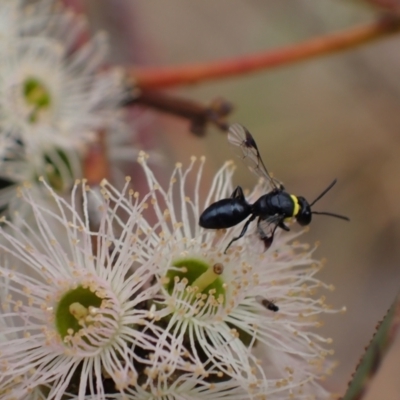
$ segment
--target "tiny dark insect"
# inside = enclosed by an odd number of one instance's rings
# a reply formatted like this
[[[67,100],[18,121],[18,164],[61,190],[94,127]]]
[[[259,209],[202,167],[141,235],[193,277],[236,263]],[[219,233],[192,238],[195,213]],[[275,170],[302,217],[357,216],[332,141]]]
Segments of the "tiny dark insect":
[[[232,227],[249,218],[244,225],[240,235],[232,239],[226,248],[224,254],[233,243],[244,236],[251,222],[257,218],[257,232],[259,237],[264,243],[266,250],[272,245],[275,232],[278,227],[286,231],[291,230],[284,222],[294,217],[301,227],[311,224],[312,214],[325,215],[349,221],[348,217],[333,213],[312,211],[311,207],[327,193],[336,184],[336,179],[310,204],[303,196],[296,196],[286,192],[281,182],[271,177],[262,160],[256,142],[246,128],[239,124],[232,124],[229,129],[228,140],[234,145],[241,149],[242,158],[252,172],[270,183],[272,190],[262,196],[253,204],[248,203],[240,186],[236,187],[230,198],[222,199],[212,204],[204,210],[199,219],[199,225],[204,228],[211,229],[222,229]]]
[[[261,304],[267,309],[274,312],[278,312],[279,311],[279,307],[276,305],[274,301],[270,300],[264,298],[264,299],[261,300]]]

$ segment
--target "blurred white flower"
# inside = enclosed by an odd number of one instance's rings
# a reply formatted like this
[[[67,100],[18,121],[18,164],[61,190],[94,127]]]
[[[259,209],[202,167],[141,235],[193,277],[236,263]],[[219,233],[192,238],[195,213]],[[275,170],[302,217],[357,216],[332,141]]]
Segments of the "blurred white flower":
[[[63,151],[54,149],[39,157],[31,157],[27,155],[23,146],[15,143],[3,150],[4,158],[0,160],[0,213],[6,215],[12,219],[17,212],[21,220],[29,217],[29,221],[33,222],[33,218],[29,214],[30,209],[25,201],[20,198],[17,191],[18,186],[22,184],[31,186],[31,195],[44,207],[51,207],[50,195],[48,191],[44,189],[43,185],[39,184],[38,177],[43,176],[53,189],[61,193],[67,189],[71,188],[76,178],[81,175],[80,161],[76,152],[72,151]]]
[[[132,269],[137,254],[135,222],[140,217],[138,208],[132,205],[129,220],[125,221],[125,229],[121,234],[115,235],[113,225],[118,218],[119,204],[113,205],[98,197],[99,212],[102,217],[98,233],[91,233],[86,209],[88,188],[83,183],[74,187],[70,205],[44,184],[53,197],[57,213],[37,204],[29,188],[21,189],[21,196],[31,209],[38,227],[36,236],[30,235],[32,228],[23,221],[12,223],[3,218],[0,229],[0,251],[8,257],[13,267],[13,260],[24,265],[24,273],[3,263],[0,268],[0,293],[7,288],[8,294],[2,304],[3,311],[0,317],[2,332],[9,340],[0,342],[0,368],[2,372],[2,384],[10,393],[10,398],[25,399],[29,393],[41,386],[47,387],[46,399],[61,399],[65,391],[75,392],[81,400],[86,394],[96,395],[96,399],[104,399],[107,384],[117,393],[138,382],[139,373],[156,358],[161,369],[164,364],[180,366],[181,355],[169,349],[169,343],[177,348],[170,338],[162,347],[157,344],[163,329],[155,325],[149,317],[147,302],[151,300],[159,290],[158,284],[150,284],[154,273],[148,265],[144,264]],[[83,218],[78,212],[84,204]]]
[[[8,208],[8,215],[13,215],[14,210],[19,210],[20,202],[16,201],[14,186],[28,181],[35,187],[38,176],[44,176],[54,189],[61,193],[72,186],[74,180],[81,177],[82,158],[89,143],[96,139],[101,129],[113,136],[126,135],[126,129],[119,107],[124,94],[121,70],[105,66],[107,48],[106,37],[102,32],[89,39],[85,19],[62,7],[60,3],[52,0],[3,0],[0,5],[0,212]],[[38,198],[46,198],[45,194],[37,187]]]
[[[7,0],[3,0],[0,4],[0,42],[4,43],[8,40],[13,40],[18,34],[20,24],[18,20],[18,13],[19,1]]]
[[[71,12],[62,7],[61,3],[55,0],[1,0],[0,5],[0,42],[2,46],[7,45],[12,45],[13,41],[21,37],[31,37],[40,35],[49,36],[59,39],[69,46],[76,40],[76,35],[81,33],[85,23],[84,18],[78,18]],[[67,29],[70,25],[73,29]]]
[[[112,119],[117,117],[116,109],[121,99],[122,84],[120,71],[114,69],[100,70],[104,60],[106,44],[104,35],[99,34],[71,53],[70,49],[62,42],[49,37],[35,37],[23,38],[13,41],[12,46],[0,46],[0,56],[2,61],[0,67],[0,128],[5,134],[10,135],[23,143],[29,153],[42,153],[54,148],[82,150],[87,143],[96,138],[96,131],[107,127],[112,124]]]

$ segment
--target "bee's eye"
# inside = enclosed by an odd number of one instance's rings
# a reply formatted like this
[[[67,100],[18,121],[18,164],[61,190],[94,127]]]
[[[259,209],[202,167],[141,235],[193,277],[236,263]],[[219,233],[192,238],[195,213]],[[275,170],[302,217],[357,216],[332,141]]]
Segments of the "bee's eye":
[[[299,225],[304,226],[309,225],[311,222],[312,213],[308,210],[302,210],[304,211],[300,211],[298,215],[297,214],[296,219],[299,224]]]
[[[312,215],[311,208],[308,202],[302,197],[298,197],[298,201],[299,203],[300,209],[297,215],[296,214],[296,219],[299,224],[303,226],[310,224],[311,222]]]

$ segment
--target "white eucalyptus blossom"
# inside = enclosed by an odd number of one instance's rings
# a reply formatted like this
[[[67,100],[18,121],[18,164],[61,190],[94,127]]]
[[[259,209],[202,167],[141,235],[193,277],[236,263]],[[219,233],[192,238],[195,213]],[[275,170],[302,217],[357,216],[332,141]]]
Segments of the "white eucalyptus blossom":
[[[197,169],[195,159],[186,170],[178,163],[168,187],[165,191],[146,163],[146,156],[142,154],[141,160],[149,186],[149,208],[155,213],[156,224],[143,223],[143,234],[140,238],[141,245],[140,262],[153,263],[161,290],[156,300],[157,308],[155,315],[165,326],[165,335],[172,335],[177,339],[176,344],[184,346],[198,366],[196,371],[203,374],[204,379],[213,382],[209,372],[210,367],[225,382],[237,382],[250,398],[278,399],[292,397],[297,399],[316,398],[326,399],[328,395],[319,382],[330,370],[330,363],[325,361],[330,352],[325,346],[332,341],[317,334],[315,330],[320,324],[317,319],[319,314],[330,311],[323,298],[316,298],[315,293],[318,288],[332,289],[314,277],[322,265],[312,257],[313,249],[294,241],[298,233],[277,233],[272,247],[266,252],[260,252],[261,242],[255,234],[246,236],[224,255],[224,250],[228,242],[240,233],[242,226],[223,231],[204,230],[198,226],[199,215],[211,202],[231,196],[233,165],[229,162],[217,173],[205,203],[200,200],[199,189],[203,159]],[[112,197],[119,198],[118,192],[109,185],[104,185]],[[252,196],[267,188],[262,184]]]
[[[107,394],[107,400],[203,400],[242,400],[248,398],[247,393],[231,381],[213,383],[205,382],[202,376],[193,373],[189,373],[181,371],[179,374],[175,374],[175,378],[164,381],[159,380],[155,381],[150,385],[134,385],[130,387],[122,394]],[[79,396],[65,393],[63,399],[70,400],[80,400]],[[93,396],[89,395],[84,397],[85,400],[98,400],[99,396]]]
[[[2,218],[0,230],[0,252],[7,257],[9,266],[2,262],[0,268],[0,293],[7,289],[8,293],[2,304],[3,310],[0,319],[3,335],[9,340],[0,342],[0,358],[1,382],[5,399],[26,399],[29,394],[42,388],[47,399],[62,399],[65,392],[74,394],[80,399],[92,394],[97,399],[105,399],[106,387],[112,387],[112,393],[122,393],[130,386],[146,383],[143,370],[153,364],[153,358],[158,359],[160,369],[163,364],[183,368],[183,362],[172,337],[161,346],[158,339],[164,331],[151,320],[147,304],[159,290],[159,285],[151,282],[154,272],[147,264],[134,266],[137,252],[135,244],[136,234],[131,232],[139,216],[139,209],[133,205],[124,232],[114,233],[114,223],[118,218],[118,204],[112,204],[106,199],[98,198],[100,225],[98,232],[92,232],[87,212],[87,194],[90,190],[84,183],[75,185],[70,203],[57,195],[47,184],[43,183],[51,195],[57,212],[38,205],[29,188],[20,189],[21,198],[31,207],[37,227],[35,231],[24,221],[11,222]],[[23,270],[13,267],[14,263],[23,265]],[[79,215],[83,203],[83,216]]]

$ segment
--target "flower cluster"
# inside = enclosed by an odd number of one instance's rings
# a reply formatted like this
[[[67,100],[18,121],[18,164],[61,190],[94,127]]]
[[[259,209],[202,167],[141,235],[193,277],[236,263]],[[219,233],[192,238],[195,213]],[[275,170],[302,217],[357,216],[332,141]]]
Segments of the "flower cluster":
[[[43,180],[42,185],[52,198],[53,211],[36,203],[30,188],[21,188],[20,195],[35,217],[38,234],[30,235],[32,227],[21,219],[10,221],[4,218],[0,230],[0,249],[11,262],[10,267],[2,264],[0,290],[7,293],[2,301],[3,311],[0,318],[4,339],[0,343],[1,397],[7,399],[45,398],[52,399],[262,399],[326,399],[328,395],[319,382],[332,366],[326,359],[330,352],[326,347],[331,341],[315,333],[318,314],[330,311],[322,298],[315,298],[315,290],[329,287],[314,277],[322,264],[312,258],[313,249],[296,242],[296,233],[277,235],[272,247],[266,252],[260,251],[256,234],[248,234],[224,253],[225,245],[240,232],[241,226],[225,231],[211,231],[198,227],[197,220],[205,206],[232,193],[233,163],[226,163],[216,175],[206,199],[201,198],[201,177],[204,160],[197,161],[193,158],[188,168],[177,165],[167,189],[157,180],[142,153],[139,160],[147,179],[148,191],[143,196],[131,189],[129,179],[121,191],[106,181],[102,182],[101,193],[94,191],[84,181],[75,183],[70,202],[63,199]],[[98,230],[91,227],[90,210],[97,209]],[[12,268],[12,263],[24,265],[24,273],[18,268]],[[259,185],[252,195],[266,189]]]
[[[122,98],[122,75],[117,68],[104,68],[107,45],[105,35],[100,33],[89,39],[84,19],[63,8],[59,3],[51,0],[2,0],[0,4],[0,198],[0,207],[4,210],[7,206],[11,207],[8,214],[13,216],[13,211],[20,210],[20,202],[13,202],[15,185],[25,181],[36,182],[39,176],[44,176],[54,189],[60,192],[71,187],[74,181],[80,174],[80,158],[89,143],[95,139],[100,129],[112,129],[117,122],[117,108]]]

